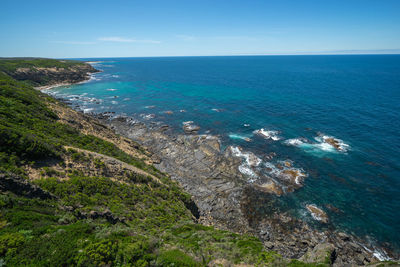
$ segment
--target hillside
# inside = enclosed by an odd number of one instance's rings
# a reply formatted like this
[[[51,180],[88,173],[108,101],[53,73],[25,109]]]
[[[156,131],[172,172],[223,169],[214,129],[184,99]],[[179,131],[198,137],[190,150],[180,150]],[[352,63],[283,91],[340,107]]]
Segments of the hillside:
[[[185,193],[168,175],[157,170],[152,164],[153,155],[134,141],[118,135],[111,129],[93,118],[73,110],[62,103],[40,92],[32,87],[64,83],[79,82],[88,78],[88,73],[97,71],[89,65],[80,62],[39,59],[1,59],[0,64],[0,260],[0,265],[13,266],[29,265],[35,266],[232,266],[236,264],[266,266],[329,266],[333,258],[331,249],[322,247],[310,256],[307,263],[286,259],[275,252],[264,248],[262,242],[253,236],[234,233],[198,224],[196,207],[189,194]]]
[[[36,58],[13,59],[11,58],[0,58],[0,71],[12,77],[17,80],[26,82],[29,84],[36,86],[45,86],[54,85],[62,83],[75,83],[84,81],[88,79],[90,73],[99,72],[88,64],[78,61],[60,60]]]

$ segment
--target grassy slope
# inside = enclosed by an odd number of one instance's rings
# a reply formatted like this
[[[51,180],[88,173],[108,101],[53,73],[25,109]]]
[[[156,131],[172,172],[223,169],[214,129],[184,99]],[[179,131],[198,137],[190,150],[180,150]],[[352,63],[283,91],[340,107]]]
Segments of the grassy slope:
[[[284,266],[310,266],[296,261],[288,262],[272,251],[265,251],[260,241],[253,237],[233,233],[195,224],[189,211],[184,205],[191,198],[167,177],[142,161],[127,154],[113,144],[97,137],[86,135],[57,121],[57,115],[48,108],[48,103],[56,101],[25,84],[15,80],[0,71],[0,172],[17,174],[29,180],[29,175],[26,171],[27,166],[43,169],[43,177],[31,182],[52,193],[58,198],[45,200],[32,198],[7,192],[0,193],[0,266],[3,261],[9,266],[21,265],[42,266],[76,265],[81,266],[97,266],[101,265],[122,266],[172,265],[177,266],[202,266],[216,259],[224,259],[232,263],[243,263],[263,265],[275,263]],[[77,171],[73,171],[62,177],[45,164],[48,159],[58,160],[58,165],[63,166],[63,157],[72,151],[66,151],[62,146],[71,146],[105,154],[143,169],[159,177],[162,183],[157,182],[145,176],[128,174],[124,183],[105,177],[88,177]],[[104,216],[88,216],[97,212],[109,212],[120,221],[111,222]],[[13,60],[13,68],[20,66]],[[36,161],[42,163],[38,168]],[[24,66],[27,61],[20,61]]]

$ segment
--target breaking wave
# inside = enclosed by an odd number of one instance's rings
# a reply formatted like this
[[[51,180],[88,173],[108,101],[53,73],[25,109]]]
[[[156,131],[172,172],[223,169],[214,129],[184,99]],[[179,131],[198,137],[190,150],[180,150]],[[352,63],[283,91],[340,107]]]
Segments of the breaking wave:
[[[343,153],[347,152],[350,148],[350,146],[342,141],[343,140],[327,135],[320,134],[314,138],[314,142],[311,141],[305,138],[295,138],[284,141],[285,145],[295,146],[300,148],[309,153],[319,154],[328,152],[331,153],[336,153],[340,152]]]
[[[253,133],[261,136],[267,139],[270,139],[274,141],[277,141],[281,139],[282,138],[278,136],[279,132],[278,131],[270,130],[265,130],[264,128],[260,128],[262,129],[256,130]]]

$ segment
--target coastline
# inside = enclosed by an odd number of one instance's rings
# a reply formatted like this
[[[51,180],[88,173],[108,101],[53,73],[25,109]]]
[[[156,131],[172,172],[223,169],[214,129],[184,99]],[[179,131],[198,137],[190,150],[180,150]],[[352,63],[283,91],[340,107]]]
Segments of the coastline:
[[[94,73],[88,72],[86,74],[86,79],[82,81],[72,82],[64,82],[56,83],[48,85],[33,87],[36,89],[40,91],[45,91],[53,89],[60,87],[75,85],[80,84],[86,83],[90,81],[94,77],[92,77]],[[102,72],[99,70],[95,73],[100,72]]]
[[[34,87],[36,89],[40,91],[44,91],[53,89],[58,87],[74,85],[75,84],[80,84],[78,83],[56,83],[58,84],[49,85]]]
[[[171,178],[179,182],[183,188],[193,196],[199,210],[199,222],[208,225],[214,225],[220,228],[232,230],[243,233],[250,233],[260,238],[267,248],[276,250],[288,257],[297,258],[311,251],[320,244],[332,244],[340,258],[335,259],[338,267],[352,259],[356,259],[358,264],[365,264],[373,261],[374,257],[383,261],[387,255],[378,255],[374,248],[365,246],[363,240],[351,235],[329,230],[321,232],[312,228],[306,223],[287,214],[272,214],[271,218],[252,218],[254,211],[246,210],[249,206],[254,208],[257,201],[271,200],[270,204],[273,211],[273,194],[265,198],[265,191],[246,186],[238,169],[242,161],[227,150],[221,152],[218,137],[209,135],[185,134],[176,134],[166,125],[136,122],[136,118],[126,117],[115,114],[89,114],[90,117],[98,119],[117,133],[139,143],[153,153],[153,164],[160,170],[169,174]],[[45,90],[52,89],[56,87],[77,84],[76,83],[49,85]],[[210,172],[204,172],[204,165],[209,168]],[[194,164],[198,164],[199,168],[193,168]],[[88,82],[90,79],[82,82]]]

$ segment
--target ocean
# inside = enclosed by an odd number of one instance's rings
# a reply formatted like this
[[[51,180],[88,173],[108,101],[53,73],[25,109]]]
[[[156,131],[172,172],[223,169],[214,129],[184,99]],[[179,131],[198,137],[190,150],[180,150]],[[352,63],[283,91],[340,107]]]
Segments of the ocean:
[[[245,151],[251,151],[260,158],[263,172],[273,177],[284,160],[305,175],[301,178],[304,186],[292,192],[288,192],[276,200],[277,209],[288,212],[318,227],[336,229],[360,236],[372,243],[377,243],[399,251],[400,245],[400,61],[400,55],[326,55],[300,56],[253,56],[122,58],[80,59],[88,61],[103,72],[95,74],[89,82],[56,88],[49,93],[68,100],[75,107],[86,113],[113,112],[133,117],[138,120],[168,124],[178,133],[183,133],[182,124],[189,121],[200,127],[199,134],[219,135],[223,146],[239,146]],[[307,204],[315,204],[328,214],[330,221],[327,225],[316,221],[306,209]],[[259,206],[258,211],[268,217],[268,207]],[[249,184],[258,179],[249,173]],[[335,140],[336,147],[327,140]]]

